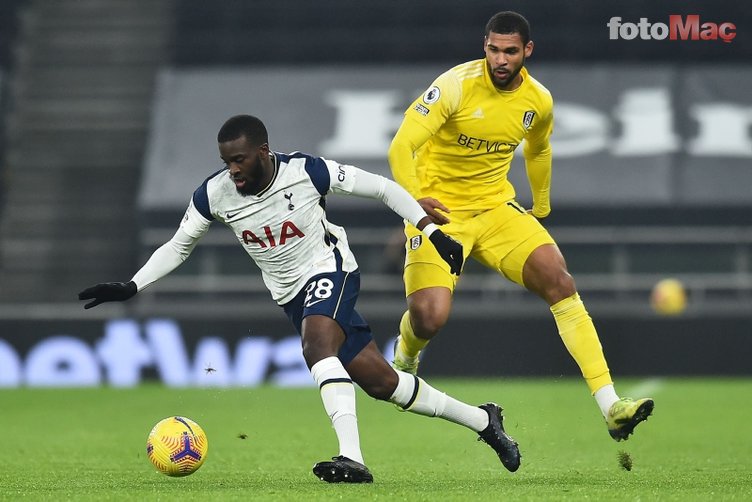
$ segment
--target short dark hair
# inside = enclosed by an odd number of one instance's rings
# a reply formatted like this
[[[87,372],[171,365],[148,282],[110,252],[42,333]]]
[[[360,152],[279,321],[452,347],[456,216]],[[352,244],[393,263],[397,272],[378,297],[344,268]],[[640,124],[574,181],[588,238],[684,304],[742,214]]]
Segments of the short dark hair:
[[[268,134],[265,126],[259,118],[249,115],[237,115],[230,118],[226,121],[218,132],[217,141],[222,143],[244,137],[256,147],[268,142]]]
[[[491,32],[502,34],[511,34],[518,33],[525,46],[530,40],[530,25],[526,18],[517,12],[509,11],[503,11],[497,13],[490,18],[485,27],[485,36],[488,37]]]

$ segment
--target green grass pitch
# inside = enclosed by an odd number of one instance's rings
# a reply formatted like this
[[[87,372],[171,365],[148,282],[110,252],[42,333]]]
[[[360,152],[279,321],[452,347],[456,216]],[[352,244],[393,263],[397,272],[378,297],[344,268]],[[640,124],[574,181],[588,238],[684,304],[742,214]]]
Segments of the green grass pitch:
[[[490,448],[477,440],[474,432],[438,419],[397,412],[392,405],[372,400],[358,391],[358,413],[364,457],[376,480],[372,486],[327,485],[311,474],[312,464],[337,454],[336,440],[315,388],[171,389],[153,385],[130,389],[25,389],[0,391],[0,422],[3,431],[0,461],[0,500],[348,500],[752,500],[752,445],[747,428],[752,412],[752,379],[688,379],[624,380],[617,383],[623,395],[644,385],[657,401],[654,416],[639,427],[628,442],[613,442],[583,382],[575,379],[441,380],[430,383],[458,398],[476,405],[493,399],[505,408],[507,430],[519,441],[523,458],[520,470],[513,474],[504,470]],[[145,443],[149,429],[161,418],[177,414],[195,419],[208,434],[209,450],[206,462],[198,472],[185,478],[170,478],[156,472],[146,458]],[[619,466],[620,452],[626,452],[634,463],[630,472]]]

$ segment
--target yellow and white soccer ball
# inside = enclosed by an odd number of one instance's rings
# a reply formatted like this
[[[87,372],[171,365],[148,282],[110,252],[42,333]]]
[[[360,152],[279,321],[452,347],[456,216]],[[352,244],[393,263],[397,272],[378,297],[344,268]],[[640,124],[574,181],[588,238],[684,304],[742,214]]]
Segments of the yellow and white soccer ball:
[[[650,300],[651,306],[655,312],[662,315],[673,316],[681,314],[685,310],[687,303],[687,296],[685,288],[680,280],[672,278],[667,278],[657,282],[654,286],[651,293]]]
[[[147,439],[147,456],[157,470],[169,476],[186,476],[196,471],[203,463],[206,457],[208,449],[208,443],[206,435],[202,428],[194,421],[185,417],[177,416],[172,416],[159,421],[150,432]]]

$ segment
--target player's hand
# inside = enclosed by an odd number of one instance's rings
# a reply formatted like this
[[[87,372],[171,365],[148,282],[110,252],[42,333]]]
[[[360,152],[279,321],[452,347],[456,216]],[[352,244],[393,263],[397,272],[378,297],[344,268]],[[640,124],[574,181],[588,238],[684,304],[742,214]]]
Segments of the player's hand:
[[[451,273],[459,276],[463,265],[463,249],[462,244],[441,231],[437,229],[431,233],[429,239],[432,243],[441,257],[449,264]]]
[[[84,305],[85,310],[91,308],[105,302],[116,301],[124,301],[134,296],[137,292],[137,287],[135,282],[131,281],[127,283],[117,282],[101,283],[81,291],[78,295],[79,300],[94,300]]]
[[[450,222],[449,218],[444,213],[450,213],[451,211],[438,200],[430,197],[422,198],[417,201],[426,213],[431,219],[432,223],[439,225],[442,225]]]

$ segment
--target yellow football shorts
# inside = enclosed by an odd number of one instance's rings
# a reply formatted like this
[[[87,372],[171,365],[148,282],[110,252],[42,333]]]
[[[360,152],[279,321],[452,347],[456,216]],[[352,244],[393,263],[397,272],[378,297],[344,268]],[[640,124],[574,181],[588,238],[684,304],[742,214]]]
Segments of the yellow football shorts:
[[[451,222],[440,227],[443,232],[462,243],[465,259],[471,257],[487,267],[496,271],[510,280],[523,286],[522,269],[529,255],[538,247],[545,244],[555,244],[554,240],[537,219],[530,214],[515,201],[510,201],[494,209],[483,211],[454,211],[449,215]],[[404,272],[405,291],[407,296],[418,290],[430,287],[445,287],[453,291],[459,278],[450,273],[449,266],[439,255],[425,236],[412,225],[406,223],[406,256]]]

